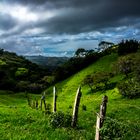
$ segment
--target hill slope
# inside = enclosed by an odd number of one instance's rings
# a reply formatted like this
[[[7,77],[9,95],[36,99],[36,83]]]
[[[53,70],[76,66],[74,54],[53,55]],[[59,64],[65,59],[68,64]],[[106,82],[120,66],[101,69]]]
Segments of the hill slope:
[[[133,140],[131,139],[139,140],[140,122],[140,104],[139,106],[140,99],[128,99],[124,98],[118,93],[118,89],[115,87],[109,90],[104,90],[97,91],[92,93],[89,87],[85,85],[84,87],[82,84],[82,95],[80,105],[78,123],[78,129],[66,128],[52,128],[48,123],[49,115],[44,116],[40,110],[34,110],[28,107],[25,98],[22,94],[18,95],[5,95],[5,93],[0,93],[0,109],[1,113],[0,118],[0,124],[1,128],[0,131],[1,139],[28,139],[32,140],[36,139],[40,140],[44,139],[53,140],[72,140],[70,139],[77,140],[81,139],[86,140],[94,139],[95,134],[96,116],[96,112],[99,112],[99,108],[103,95],[107,95],[109,99],[107,109],[107,115],[105,123],[106,132],[106,136],[111,135],[111,138],[105,137],[103,138],[107,140],[109,139]],[[112,54],[101,58],[100,60],[79,72],[66,80],[56,84],[58,97],[57,100],[57,111],[62,111],[66,113],[72,114],[72,109],[77,89],[82,82],[85,77],[90,74],[101,71],[104,72],[111,72],[113,64],[117,61],[118,57],[116,54]],[[52,87],[46,90],[46,102],[52,105]],[[109,80],[118,82],[122,80],[123,76],[122,75],[118,75]],[[31,95],[33,99],[34,97],[39,98],[41,96]],[[83,105],[86,106],[86,110],[83,110]],[[4,110],[5,106],[8,109]],[[5,101],[7,97],[7,101]]]
[[[38,84],[44,76],[49,75],[49,71],[46,69],[41,68],[36,64],[33,63],[21,56],[16,55],[15,53],[11,53],[0,49],[0,89],[7,90],[18,91],[22,91],[29,90],[29,87],[27,90],[27,86],[31,84],[36,83],[36,87],[37,86],[37,82]],[[30,88],[32,88],[31,85]],[[41,84],[40,86],[42,86]]]
[[[134,138],[137,139],[139,138],[139,134],[137,133],[140,128],[138,129],[140,122],[139,118],[140,114],[140,104],[139,106],[140,99],[127,99],[122,97],[119,93],[117,88],[114,88],[110,90],[100,91],[99,91],[95,93],[91,93],[90,88],[87,86],[82,86],[82,96],[80,105],[79,118],[79,125],[86,131],[84,135],[84,139],[90,139],[94,136],[96,120],[96,112],[99,112],[99,108],[103,95],[107,95],[109,98],[107,113],[108,120],[112,119],[118,122],[120,124],[121,122],[124,126],[127,125],[130,132],[133,132],[130,134],[130,133],[123,139],[130,139]],[[81,71],[73,76],[64,81],[60,83],[56,84],[58,97],[57,102],[57,107],[59,111],[70,112],[72,115],[72,109],[77,88],[81,85],[84,78],[88,75],[97,72],[111,72],[112,68],[112,65],[116,62],[118,58],[117,54],[112,54],[101,58],[100,60]],[[114,77],[110,80],[117,82],[119,82],[124,77],[121,75],[119,75]],[[86,106],[87,110],[83,112],[82,105]],[[52,99],[49,95],[47,101],[51,103]],[[51,94],[52,87],[50,89],[46,91],[47,93]],[[131,135],[131,138],[128,136]]]

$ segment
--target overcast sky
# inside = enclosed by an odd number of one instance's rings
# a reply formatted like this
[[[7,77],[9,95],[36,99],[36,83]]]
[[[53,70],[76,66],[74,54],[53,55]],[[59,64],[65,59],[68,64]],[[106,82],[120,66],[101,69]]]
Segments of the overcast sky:
[[[104,40],[109,41],[116,43],[123,39],[140,39],[140,0],[0,0],[0,48],[10,51],[15,52],[20,55],[30,55],[65,56],[69,56],[73,50],[74,51],[78,48],[93,49],[97,47],[99,42]]]

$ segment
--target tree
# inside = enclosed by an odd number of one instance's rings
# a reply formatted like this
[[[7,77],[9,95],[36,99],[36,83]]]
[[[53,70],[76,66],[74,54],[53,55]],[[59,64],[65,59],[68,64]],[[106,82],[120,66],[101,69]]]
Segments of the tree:
[[[98,90],[102,88],[102,89],[106,89],[108,85],[109,78],[111,77],[110,73],[106,72],[98,72],[96,73],[91,75],[87,75],[84,80],[83,82],[84,84],[89,86],[91,90],[91,92],[93,92],[93,88]]]
[[[131,73],[134,65],[134,62],[131,56],[125,56],[120,58],[119,58],[118,62],[114,65],[116,65],[115,68],[116,66],[116,71],[121,73],[125,74],[126,77],[128,77],[128,73],[129,75],[130,71]]]
[[[85,57],[87,51],[83,48],[78,48],[75,53],[75,56],[78,57]]]
[[[118,48],[118,54],[120,55],[124,55],[130,53],[137,52],[138,49],[140,44],[139,43],[138,41],[134,40],[128,40],[124,41],[124,40],[120,42]]]
[[[92,93],[93,91],[93,79],[91,75],[87,75],[84,79],[83,84],[88,85],[91,90]]]
[[[1,49],[0,47],[0,54],[1,56],[4,52],[4,49]]]
[[[105,41],[101,41],[98,45],[99,47],[99,51],[103,51],[110,47],[114,45],[114,43]]]

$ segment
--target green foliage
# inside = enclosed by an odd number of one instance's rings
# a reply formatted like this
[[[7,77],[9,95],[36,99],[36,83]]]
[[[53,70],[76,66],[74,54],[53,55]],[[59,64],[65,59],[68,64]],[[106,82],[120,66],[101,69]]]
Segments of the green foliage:
[[[71,123],[71,116],[69,114],[65,114],[62,112],[54,112],[56,113],[52,113],[50,116],[49,122],[51,126],[55,128],[62,127],[70,127]]]
[[[118,88],[120,92],[120,95],[121,93],[124,97],[131,98],[135,98],[140,97],[140,83],[139,85],[140,78],[139,73],[140,75],[140,69],[139,71],[140,65],[140,57],[139,53],[134,53],[136,54],[130,54],[119,58],[119,59],[116,64],[117,72],[121,73],[125,75],[125,77],[122,82],[121,81],[118,85]]]
[[[105,41],[101,41],[98,45],[99,47],[99,51],[103,51],[114,45],[114,43]]]
[[[84,85],[88,85],[90,87],[91,91],[92,92],[93,92],[93,88],[98,90],[99,89],[105,89],[110,86],[108,86],[109,79],[112,75],[112,73],[104,72],[98,72],[90,75],[88,75],[84,78],[83,83]]]
[[[0,48],[0,54],[1,56],[4,52],[4,50]]]
[[[115,67],[115,71],[118,73],[121,73],[126,75],[127,78],[128,76],[128,74],[132,72],[134,65],[135,61],[133,57],[134,56],[129,55],[127,56],[120,57],[114,67]]]
[[[134,40],[128,40],[124,41],[123,39],[123,41],[119,43],[118,52],[119,55],[124,55],[130,53],[137,52],[138,49],[140,44],[139,43],[138,41]]]
[[[18,68],[16,72],[15,71],[15,76],[18,77],[23,76],[27,76],[28,72],[28,69],[26,68]]]
[[[26,91],[31,91],[31,89],[35,89],[33,86],[34,82],[37,86],[37,92],[39,93],[44,88],[41,88],[46,86],[46,84],[42,79],[44,76],[48,76],[49,71],[45,68],[41,68],[37,65],[27,60],[23,57],[22,56],[18,56],[14,53],[12,53],[5,51],[2,49],[0,49],[0,85],[0,89],[10,90],[15,91],[23,91],[28,90]],[[47,85],[48,86],[53,83],[52,82],[50,76],[48,79],[50,83],[48,84]],[[42,89],[40,90],[38,90],[38,89]],[[29,84],[28,86],[26,85]]]
[[[16,85],[16,89],[19,91],[27,91],[28,89],[28,87],[30,83],[29,81],[19,81]]]
[[[93,75],[88,75],[84,78],[83,83],[84,85],[88,85],[90,87],[91,91],[92,93],[93,91],[93,87],[94,83],[93,79],[94,80],[92,76]]]
[[[54,82],[54,76],[45,76],[42,78],[42,82],[46,83],[44,84],[52,85]]]
[[[127,126],[123,124],[115,119],[107,118],[105,121],[104,126],[102,127],[100,131],[101,133],[102,140],[115,140],[115,139],[119,140],[123,140],[125,136],[126,134],[127,136],[128,130]]]
[[[140,84],[133,78],[126,80],[118,84],[118,88],[121,95],[123,95],[123,96],[131,99],[134,98],[140,97]]]
[[[28,85],[28,91],[32,92],[30,93],[34,93],[38,94],[42,92],[45,88],[45,86],[41,84],[37,83],[32,83]]]
[[[6,65],[6,62],[2,60],[0,60],[0,66]]]
[[[51,114],[51,107],[52,109],[51,104],[46,104],[46,107],[45,114]]]
[[[82,110],[84,111],[88,110],[87,109],[86,105],[82,105]]]
[[[86,50],[83,48],[78,48],[75,53],[75,56],[78,57],[85,57],[86,53]]]

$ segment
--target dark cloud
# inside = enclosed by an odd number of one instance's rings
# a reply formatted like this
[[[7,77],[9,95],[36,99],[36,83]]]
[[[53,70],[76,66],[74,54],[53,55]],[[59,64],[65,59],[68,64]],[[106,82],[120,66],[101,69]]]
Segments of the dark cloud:
[[[4,0],[2,1],[6,3],[10,3],[14,4],[12,3],[17,4],[21,4],[28,5],[29,4],[34,5],[38,5],[39,4],[40,5],[45,3],[47,1],[45,0]]]
[[[116,27],[126,25],[126,26],[131,25],[133,25],[132,20],[134,20],[140,17],[140,11],[139,9],[140,5],[140,1],[136,0],[134,1],[118,0],[104,0],[96,2],[92,0],[80,1],[79,4],[77,0],[73,0],[68,2],[63,2],[67,5],[63,5],[63,9],[60,9],[60,14],[57,16],[53,18],[47,23],[45,24],[49,26],[49,31],[52,32],[64,33],[62,32],[71,33],[76,33],[90,31],[94,30],[98,30],[109,27]],[[59,5],[60,3],[61,2],[57,2],[54,4]],[[67,8],[68,5],[71,8]]]
[[[16,26],[17,22],[16,20],[9,15],[7,14],[1,14],[0,12],[0,29],[3,30],[7,30],[11,29]]]
[[[0,13],[0,40],[4,39],[8,42],[0,44],[7,49],[11,50],[15,50],[20,53],[32,50],[33,46],[37,46],[35,50],[39,51],[37,47],[46,47],[63,46],[63,48],[73,45],[69,37],[73,36],[73,42],[78,42],[75,46],[77,49],[78,44],[82,45],[84,41],[90,42],[90,47],[92,43],[92,40],[113,40],[113,41],[117,40],[121,40],[121,39],[134,37],[138,39],[140,38],[140,0],[2,0],[0,3],[1,5],[6,7],[6,5],[13,7],[19,6],[19,8],[25,8],[22,15],[22,10],[20,16],[23,16],[22,20],[18,19],[18,16],[15,17],[9,14],[13,11],[3,12],[3,10],[1,15]],[[17,39],[21,38],[23,35],[27,36],[26,41],[22,41],[18,45]],[[18,38],[8,41],[5,39],[14,36]],[[35,14],[37,16],[37,20],[30,20],[30,16],[34,17]],[[53,39],[48,40],[44,41],[44,36],[48,36]],[[35,32],[30,31],[35,29],[42,29]],[[13,48],[8,47],[13,43]],[[24,46],[32,46],[30,49]],[[25,16],[29,11],[29,16]],[[33,42],[37,42],[35,45]],[[37,38],[39,39],[32,39]]]
[[[7,2],[11,3],[16,3],[20,4],[27,5],[34,11],[39,12],[42,10],[46,11],[51,9],[52,10],[56,10],[57,14],[52,18],[48,20],[44,19],[44,21],[40,21],[35,25],[38,27],[43,27],[46,32],[51,33],[65,33],[76,34],[81,32],[85,32],[99,30],[110,27],[127,26],[131,25],[133,26],[132,20],[136,21],[135,20],[140,17],[140,11],[139,9],[140,5],[140,1],[138,0],[19,0],[4,0]]]

